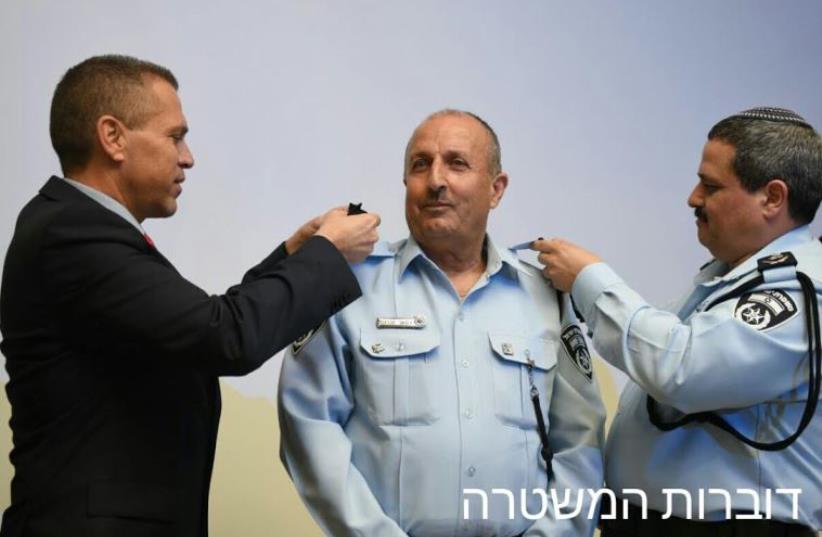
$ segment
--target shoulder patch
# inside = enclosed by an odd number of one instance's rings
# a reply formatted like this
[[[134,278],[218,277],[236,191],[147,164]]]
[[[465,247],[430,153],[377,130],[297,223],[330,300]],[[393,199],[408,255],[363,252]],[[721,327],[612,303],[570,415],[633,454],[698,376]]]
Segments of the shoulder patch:
[[[761,331],[769,330],[783,324],[798,314],[798,309],[794,300],[786,293],[777,289],[769,289],[743,294],[739,299],[734,310],[734,317],[755,329]]]
[[[593,376],[592,360],[586,344],[585,338],[579,326],[575,325],[570,325],[561,332],[561,340],[566,352],[571,360],[577,368],[590,382]]]
[[[298,338],[292,343],[291,348],[293,355],[295,356],[299,353],[302,348],[306,346],[317,332],[324,326],[326,321],[323,321],[320,325],[303,335]]]

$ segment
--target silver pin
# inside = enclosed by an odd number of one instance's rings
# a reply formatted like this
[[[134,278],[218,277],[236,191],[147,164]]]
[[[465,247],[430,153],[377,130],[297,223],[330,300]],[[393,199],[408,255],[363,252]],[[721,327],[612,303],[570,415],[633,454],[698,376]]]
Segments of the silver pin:
[[[416,315],[412,317],[398,318],[377,317],[376,322],[376,327],[379,329],[387,328],[404,329],[420,329],[425,327],[427,323],[426,318],[422,315]]]
[[[385,347],[384,348],[383,344],[378,342],[379,343],[374,343],[371,347],[372,352],[378,354],[384,351]]]
[[[509,343],[502,343],[501,348],[503,354],[507,356],[513,356],[514,352],[513,346]]]

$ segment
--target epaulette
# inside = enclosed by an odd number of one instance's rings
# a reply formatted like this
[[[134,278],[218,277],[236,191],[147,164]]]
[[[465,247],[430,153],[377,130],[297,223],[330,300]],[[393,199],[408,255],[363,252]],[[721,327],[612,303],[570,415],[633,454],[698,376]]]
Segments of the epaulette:
[[[519,264],[526,272],[529,276],[542,276],[542,271],[544,267],[536,263],[529,260],[524,259],[517,257],[516,260]]]
[[[396,255],[403,241],[398,241],[393,243],[385,241],[383,241],[376,244],[373,250],[367,259],[371,259],[393,257]]]
[[[777,253],[762,257],[757,260],[757,266],[760,272],[766,270],[789,266],[797,266],[797,260],[791,252],[787,251],[785,252]]]

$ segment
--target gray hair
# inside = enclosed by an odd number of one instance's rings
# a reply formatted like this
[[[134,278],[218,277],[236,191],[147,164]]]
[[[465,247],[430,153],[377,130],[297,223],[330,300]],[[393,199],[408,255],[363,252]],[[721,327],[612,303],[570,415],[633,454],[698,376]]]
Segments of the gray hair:
[[[488,160],[489,174],[494,178],[502,172],[501,157],[501,150],[499,140],[493,128],[483,119],[477,115],[471,112],[457,109],[446,108],[435,112],[426,117],[420,124],[421,125],[432,119],[445,116],[464,116],[469,117],[479,122],[489,135],[491,142],[488,148]],[[407,144],[405,153],[404,176],[407,174],[407,168],[409,152],[414,136],[413,133]]]
[[[812,221],[822,198],[822,138],[809,124],[796,114],[787,110],[771,108],[762,108],[743,112],[724,119],[714,125],[708,134],[708,140],[719,140],[733,145],[735,149],[733,168],[743,187],[750,192],[758,190],[774,179],[781,179],[788,187],[788,214],[801,225]],[[759,113],[764,110],[769,114]]]

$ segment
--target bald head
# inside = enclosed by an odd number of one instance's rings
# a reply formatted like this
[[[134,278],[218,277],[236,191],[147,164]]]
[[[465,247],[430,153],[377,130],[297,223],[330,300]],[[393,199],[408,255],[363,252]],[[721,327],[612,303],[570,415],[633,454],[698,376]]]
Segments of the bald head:
[[[420,128],[430,121],[441,117],[452,116],[464,117],[469,118],[481,125],[487,136],[486,147],[489,175],[492,179],[502,172],[501,159],[501,149],[497,135],[488,123],[476,114],[466,111],[455,109],[442,109],[431,114],[424,119],[417,127],[412,134],[406,146],[404,164],[404,171],[403,176],[406,177],[408,173],[408,169],[410,153],[410,149]]]

